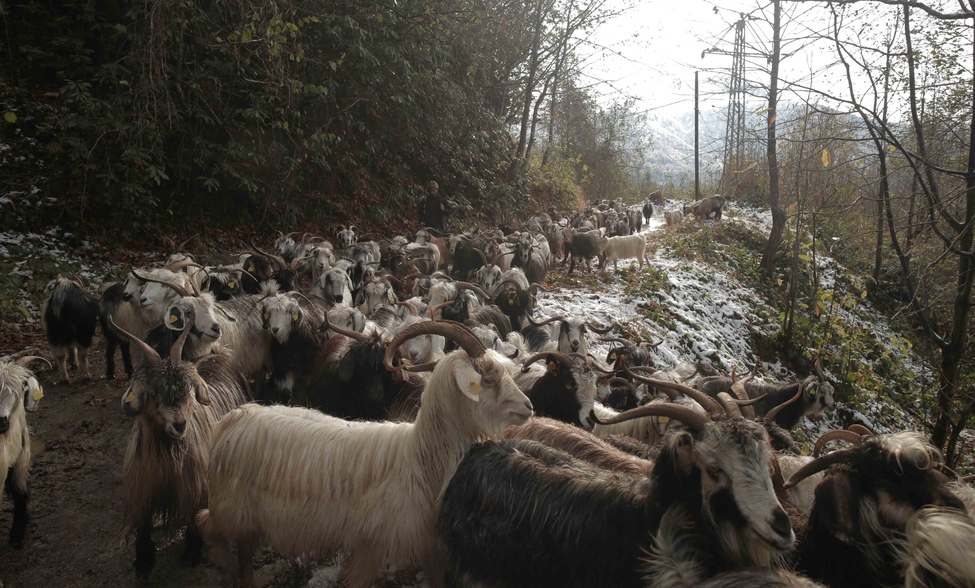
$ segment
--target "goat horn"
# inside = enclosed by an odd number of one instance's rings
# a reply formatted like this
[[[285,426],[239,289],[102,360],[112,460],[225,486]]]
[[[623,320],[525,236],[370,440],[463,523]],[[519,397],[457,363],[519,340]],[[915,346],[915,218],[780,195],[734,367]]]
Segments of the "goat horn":
[[[428,310],[431,319],[436,321],[435,314],[436,312],[453,305],[455,301],[450,301],[442,303],[433,306],[429,306],[427,310]]]
[[[725,413],[724,407],[713,398],[704,393],[693,388],[672,382],[639,376],[628,370],[624,360],[622,363],[627,374],[637,380],[657,388],[663,388],[665,393],[669,389],[682,393],[699,404],[710,414],[719,415]]]
[[[144,341],[121,328],[116,324],[111,316],[109,316],[109,323],[111,327],[137,347],[144,354],[146,359],[154,368],[158,369],[162,364],[162,359],[156,351]],[[189,332],[189,329],[184,330]]]
[[[784,489],[790,489],[804,479],[819,472],[823,471],[833,465],[844,461],[855,455],[858,450],[858,447],[850,447],[832,452],[815,459],[802,467],[793,473],[783,486]]]
[[[175,249],[176,252],[179,252],[183,250],[187,244],[197,236],[198,235],[194,234],[178,245]]]
[[[707,425],[712,423],[710,418],[685,406],[660,402],[645,405],[619,414],[604,420],[597,417],[593,411],[589,415],[596,424],[605,425],[615,424],[647,416],[665,416],[681,422],[695,433],[701,433]]]
[[[527,373],[531,365],[532,364],[541,359],[545,359],[550,356],[552,356],[571,369],[576,367],[576,365],[572,358],[563,353],[555,352],[540,352],[531,356],[523,361],[521,369],[522,373]]]
[[[468,282],[458,281],[454,283],[458,289],[463,289],[470,290],[474,292],[478,295],[484,300],[489,300],[488,296],[481,288],[474,284]]]
[[[323,322],[320,327],[320,332],[325,332],[331,330],[339,334],[361,342],[369,341],[370,337],[358,332],[341,328],[330,324],[326,311],[325,313]]]
[[[701,366],[700,362],[695,362],[695,369],[693,373],[687,377],[680,380],[680,383],[682,383],[693,378],[695,376],[700,372],[700,368]]]
[[[312,259],[315,257],[313,256],[304,256],[302,257],[293,259],[290,265],[290,269],[295,270],[300,262],[308,259]]]
[[[410,310],[410,314],[413,316],[418,316],[418,313],[416,308],[413,304],[403,301],[405,302],[396,302],[397,305],[400,306],[408,307]]]
[[[816,376],[821,380],[819,381],[825,382],[827,379],[823,373],[822,368],[821,359],[817,358],[814,363],[813,367],[813,371]]]
[[[30,363],[33,361],[38,360],[44,361],[48,366],[49,369],[53,368],[52,363],[47,359],[41,356],[24,356],[14,361],[19,367],[28,368]]]
[[[603,335],[614,329],[615,325],[612,324],[608,327],[604,329],[600,327],[598,327],[593,323],[587,323],[586,326],[591,330],[599,335]]]
[[[200,265],[190,260],[180,260],[182,261],[175,262],[171,264],[167,264],[163,269],[166,269],[175,273],[178,272],[186,267],[190,267],[203,268]]]
[[[130,271],[135,277],[145,282],[151,282],[161,284],[167,286],[183,297],[192,297],[195,295],[180,284],[143,276],[138,273],[134,269]]]
[[[539,323],[537,323],[529,316],[527,316],[528,322],[532,325],[536,327],[540,327],[557,321],[564,320],[565,317],[559,316],[553,317]]]
[[[655,349],[659,347],[664,341],[666,339],[662,338],[657,342],[655,343],[647,343],[646,345],[651,348]]]
[[[591,370],[595,371],[603,375],[612,375],[616,374],[616,370],[610,369],[605,369],[598,363],[598,359],[593,356],[591,352],[587,356],[577,352],[569,353],[570,357],[575,357],[583,359]]]
[[[284,235],[288,238],[289,238],[294,235],[296,235],[300,233],[300,231],[292,231],[294,232],[290,232],[286,235]]]
[[[411,365],[407,362],[405,364],[403,368],[404,371],[413,372],[429,371],[433,371],[437,365],[438,361],[434,361],[421,364]]]
[[[261,255],[273,261],[277,265],[279,266],[279,270],[283,270],[288,268],[288,266],[284,260],[284,259],[278,256],[270,254],[262,250],[252,243],[251,244],[252,248]]]
[[[845,430],[833,430],[825,433],[819,437],[815,443],[813,456],[817,458],[821,456],[822,450],[830,441],[837,440],[841,440],[846,441],[854,445],[858,445],[862,443],[862,439],[860,435],[851,431]]]
[[[728,394],[724,392],[719,392],[717,395],[717,399],[729,417],[739,417],[744,418],[739,406],[735,402],[735,400]]]
[[[872,436],[875,434],[870,429],[862,425],[858,424],[851,424],[847,429],[862,436]]]
[[[786,407],[797,401],[802,395],[802,383],[800,382],[798,391],[794,397],[787,401],[777,406],[772,409],[767,413],[765,418],[770,420],[774,420],[777,415]]]
[[[182,352],[189,333],[192,329],[187,327],[188,328],[184,328],[171,349],[170,356],[170,364],[175,366],[179,362],[182,360]]]
[[[597,339],[599,340],[597,341],[610,343],[617,342],[627,346],[636,346],[633,342],[627,339],[618,337],[604,338],[602,337]]]
[[[620,361],[621,366],[626,374],[640,382],[647,383],[647,381],[652,379],[639,376],[632,371],[626,363],[625,356],[621,356]],[[678,391],[670,388],[662,388],[662,390],[668,397],[672,401],[676,400],[679,396]]]
[[[470,358],[477,359],[483,356],[486,352],[485,347],[470,330],[462,324],[452,321],[426,321],[409,326],[394,337],[387,348],[384,360],[384,365],[388,371],[399,371],[407,366],[393,366],[392,361],[399,347],[406,341],[417,336],[428,334],[439,335],[456,343],[465,350]]]
[[[964,483],[970,483],[975,482],[975,475],[970,475],[963,477],[959,478],[960,481]]]
[[[506,284],[512,284],[518,292],[520,294],[522,291],[521,285],[514,280],[508,279],[504,279],[498,286],[498,291]]]
[[[743,401],[747,401],[749,398],[744,384],[751,378],[751,375],[742,380],[735,382],[735,372],[736,368],[733,367],[732,376],[732,382],[731,391],[738,400]],[[754,420],[756,415],[754,409],[749,405],[742,405],[747,407],[741,414],[745,419]]]
[[[553,291],[549,289],[536,282],[534,282],[529,286],[533,289],[540,289],[546,292],[551,292]]]

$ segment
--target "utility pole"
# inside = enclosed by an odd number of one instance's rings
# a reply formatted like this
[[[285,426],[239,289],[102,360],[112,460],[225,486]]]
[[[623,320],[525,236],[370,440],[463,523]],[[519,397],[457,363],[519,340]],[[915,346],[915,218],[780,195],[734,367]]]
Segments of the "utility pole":
[[[699,72],[695,71],[695,96],[694,119],[694,143],[695,147],[694,154],[695,161],[694,165],[695,183],[695,200],[701,200],[700,192],[699,163],[699,84],[698,80],[699,76]]]

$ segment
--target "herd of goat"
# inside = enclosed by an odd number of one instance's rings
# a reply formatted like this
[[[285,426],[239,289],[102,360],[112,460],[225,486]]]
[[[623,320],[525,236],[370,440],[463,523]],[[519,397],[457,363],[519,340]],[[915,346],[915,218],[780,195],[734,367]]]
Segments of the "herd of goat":
[[[917,433],[875,434],[860,424],[822,435],[806,457],[790,435],[804,416],[833,408],[833,389],[820,370],[788,386],[753,382],[754,373],[726,375],[710,364],[685,362],[667,370],[654,365],[655,344],[628,340],[621,325],[599,325],[579,316],[537,317],[534,299],[551,266],[633,258],[643,263],[646,245],[639,228],[655,212],[650,198],[640,208],[607,201],[584,212],[537,214],[520,228],[447,234],[421,229],[414,237],[360,241],[354,227],[341,227],[334,244],[325,238],[280,234],[271,253],[255,246],[239,255],[196,257],[175,246],[161,267],[137,268],[96,298],[78,281],[60,277],[49,284],[41,316],[60,378],[69,380],[69,362],[85,372],[96,321],[106,338],[106,379],[114,379],[116,350],[130,379],[120,407],[135,422],[123,462],[123,537],[135,536],[135,575],[147,579],[156,561],[152,527],[161,522],[186,529],[182,562],[198,564],[206,545],[227,586],[254,587],[253,556],[263,543],[282,555],[324,558],[343,551],[342,579],[349,588],[367,588],[384,565],[421,565],[430,586],[555,587],[975,587],[975,490],[941,464],[939,453]],[[15,506],[10,542],[22,547],[27,525],[29,434],[24,411],[34,410],[43,393],[26,356],[0,361],[0,475]],[[724,197],[715,196],[673,213],[720,218]],[[605,358],[590,353],[590,336],[611,344]],[[835,440],[850,446],[823,452]]]

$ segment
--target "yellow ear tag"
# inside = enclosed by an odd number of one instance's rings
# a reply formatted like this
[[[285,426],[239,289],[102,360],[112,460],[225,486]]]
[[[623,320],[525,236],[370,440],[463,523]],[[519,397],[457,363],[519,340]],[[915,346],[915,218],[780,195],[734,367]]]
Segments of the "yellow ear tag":
[[[171,314],[169,318],[169,323],[171,324],[177,322],[178,318],[175,314]]]
[[[470,384],[470,392],[474,395],[478,395],[482,389],[482,386],[477,382],[472,381]]]
[[[609,381],[608,379],[602,379],[598,381],[599,386],[603,387],[608,386],[610,382]]]
[[[292,319],[293,321],[297,321],[299,317],[300,316],[296,313],[293,313],[292,315]]]
[[[613,361],[614,361],[617,359],[617,355],[614,351],[614,353],[610,354],[609,359]]]
[[[248,273],[249,272],[251,272],[255,271],[254,267],[252,266],[251,266],[247,268]]]
[[[802,448],[801,450],[801,454],[804,456],[808,456],[810,453],[809,449],[807,448]]]
[[[124,399],[125,404],[126,403],[130,403],[134,401],[135,400],[135,396],[134,391],[130,390],[129,392]]]
[[[32,395],[33,399],[35,402],[40,400],[44,396],[43,392],[39,389],[35,389]]]
[[[547,363],[547,369],[549,370],[553,370],[556,368],[556,364],[554,362],[551,362]]]
[[[661,423],[668,423],[670,420],[670,418],[665,416],[658,416],[658,422]]]
[[[234,289],[235,287],[235,282],[230,282],[229,281],[228,286],[230,289]]]

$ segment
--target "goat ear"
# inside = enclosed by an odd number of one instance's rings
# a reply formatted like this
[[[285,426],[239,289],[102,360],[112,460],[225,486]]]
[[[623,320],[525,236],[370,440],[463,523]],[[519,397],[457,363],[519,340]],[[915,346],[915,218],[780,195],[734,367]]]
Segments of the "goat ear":
[[[122,409],[124,414],[128,417],[135,417],[141,414],[143,411],[144,400],[142,392],[137,393],[131,385],[127,390],[122,399]]]
[[[169,306],[164,325],[169,329],[175,331],[183,331],[186,327],[186,319],[184,311],[177,305]]]
[[[474,370],[472,366],[465,362],[461,362],[454,367],[454,376],[456,384],[462,393],[468,398],[475,402],[479,402],[480,399],[479,394],[482,392],[481,375]]]
[[[296,328],[299,327],[303,319],[303,312],[300,307],[296,307],[292,309],[291,316],[292,328]]]
[[[196,399],[199,404],[207,406],[211,404],[211,400],[209,396],[207,382],[201,377],[197,375],[198,381],[196,388]]]
[[[264,306],[261,311],[262,321],[262,328],[266,330],[270,328],[269,321],[269,315],[266,306]]]

